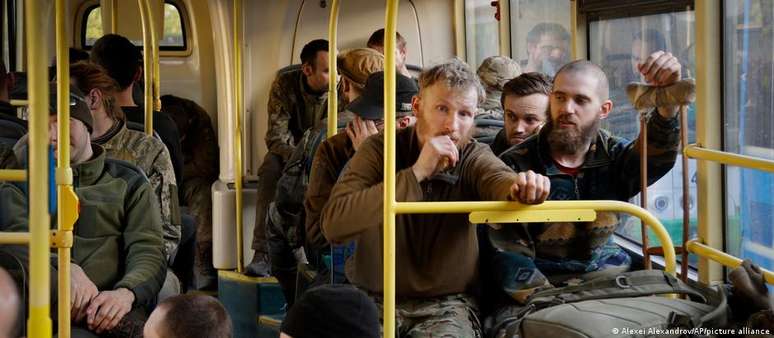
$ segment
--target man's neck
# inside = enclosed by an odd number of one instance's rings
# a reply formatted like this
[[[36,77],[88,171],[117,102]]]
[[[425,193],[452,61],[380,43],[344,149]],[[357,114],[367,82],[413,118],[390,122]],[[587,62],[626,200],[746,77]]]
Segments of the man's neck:
[[[562,166],[568,168],[578,168],[582,166],[585,161],[585,158],[588,151],[590,145],[586,145],[580,149],[584,149],[584,150],[574,154],[564,154],[552,151],[551,156],[553,160]]]
[[[112,128],[116,121],[108,116],[104,111],[94,112],[94,121],[93,130],[91,134],[91,138],[94,139],[99,138],[103,136]]]
[[[116,103],[121,107],[131,107],[136,106],[135,102],[132,96],[133,88],[133,83],[126,88],[122,91],[116,94]]]

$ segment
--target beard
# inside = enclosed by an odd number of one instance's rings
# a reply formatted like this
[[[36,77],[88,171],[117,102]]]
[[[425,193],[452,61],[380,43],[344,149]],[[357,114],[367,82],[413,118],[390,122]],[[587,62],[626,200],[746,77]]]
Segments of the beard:
[[[578,120],[567,115],[560,115],[556,122],[551,118],[544,127],[548,129],[548,142],[552,150],[561,154],[572,155],[586,150],[597,134],[601,125],[601,119],[595,119],[591,124],[584,126],[580,126]],[[566,128],[558,128],[557,123],[574,123],[574,127]]]

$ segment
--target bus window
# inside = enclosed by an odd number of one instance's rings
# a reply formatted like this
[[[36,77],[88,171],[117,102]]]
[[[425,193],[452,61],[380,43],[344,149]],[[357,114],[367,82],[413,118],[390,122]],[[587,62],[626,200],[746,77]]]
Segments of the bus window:
[[[102,21],[101,10],[100,6],[96,5],[85,10],[84,15],[86,19],[84,23],[83,31],[84,37],[82,41],[84,41],[84,46],[92,46],[96,40],[100,38],[103,34]]]
[[[694,11],[683,11],[669,13],[614,19],[605,19],[589,22],[589,51],[591,61],[602,66],[610,81],[610,96],[615,106],[607,119],[603,120],[602,127],[609,130],[615,135],[634,141],[639,135],[639,113],[633,109],[625,93],[625,87],[629,82],[643,82],[636,68],[636,64],[643,61],[651,53],[661,49],[670,52],[681,61],[683,78],[691,78],[695,72],[694,29]],[[648,210],[660,219],[667,229],[676,246],[682,243],[682,168],[680,155],[678,155],[674,168],[648,189]],[[624,216],[618,234],[641,244],[641,228],[639,219]],[[691,235],[696,234],[696,182],[692,179],[690,185],[691,202],[689,201],[691,224]],[[688,124],[689,142],[695,142],[695,109],[693,105],[689,107]],[[689,177],[695,177],[696,165],[692,159],[689,163]],[[652,246],[660,245],[651,231],[649,236]],[[639,195],[632,199],[632,203],[639,204]]]
[[[774,57],[771,53],[774,43],[772,18],[774,14],[774,3],[767,0],[726,0],[724,4],[723,48],[724,52],[724,115],[724,151],[774,160],[774,77]],[[727,166],[725,172],[726,198],[725,202],[726,230],[725,242],[728,253],[744,258],[749,258],[765,268],[774,269],[774,200],[771,195],[774,190],[774,174],[731,166]]]
[[[557,69],[571,60],[570,12],[571,8],[571,2],[567,0],[547,0],[543,1],[527,0],[510,0],[511,24],[511,57],[520,62],[523,72],[541,72],[553,77]]]
[[[174,4],[168,2],[164,4],[164,26],[163,38],[161,39],[159,44],[161,49],[168,50],[186,50],[186,40],[182,17],[180,9]]]
[[[495,56],[500,54],[499,49],[499,27],[498,22],[495,18],[496,8],[491,5],[492,0],[465,0],[465,28],[467,59],[468,64],[475,70],[484,59],[490,56]]]

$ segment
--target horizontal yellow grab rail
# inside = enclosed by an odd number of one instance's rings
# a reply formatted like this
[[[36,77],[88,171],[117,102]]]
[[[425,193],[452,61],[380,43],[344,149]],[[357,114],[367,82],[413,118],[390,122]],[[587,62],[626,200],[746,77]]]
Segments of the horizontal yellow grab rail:
[[[501,201],[444,202],[396,202],[393,207],[396,214],[462,213],[515,210],[527,212],[531,211],[556,210],[568,210],[589,209],[599,211],[612,211],[626,213],[639,218],[652,229],[659,239],[663,246],[665,262],[665,271],[674,275],[676,268],[676,259],[674,245],[666,229],[657,218],[641,207],[626,202],[614,201],[586,200],[588,201],[547,201],[541,204],[533,205],[526,205],[515,202]]]
[[[29,243],[31,237],[29,232],[0,232],[0,244],[9,245],[18,244],[20,245]]]
[[[593,222],[596,218],[596,213],[594,210],[582,209],[569,209],[565,210],[531,210],[527,211],[521,210],[493,211],[481,211],[471,212],[469,216],[469,221],[474,224],[491,223],[517,223],[540,222]]]
[[[29,105],[29,101],[27,100],[10,100],[9,104],[10,103],[13,106],[27,106]]]
[[[690,158],[712,161],[724,164],[765,171],[774,172],[774,161],[750,156],[742,155],[709,149],[703,148],[695,144],[691,144],[684,148],[684,155]]]
[[[741,259],[706,245],[700,243],[696,240],[689,240],[686,245],[688,251],[697,255],[711,260],[730,268],[735,268],[741,265],[742,261]],[[760,268],[764,275],[765,279],[768,284],[774,285],[774,273],[768,270]]]
[[[27,174],[25,170],[16,170],[6,169],[4,170],[0,170],[0,181],[9,181],[22,182],[27,180]]]

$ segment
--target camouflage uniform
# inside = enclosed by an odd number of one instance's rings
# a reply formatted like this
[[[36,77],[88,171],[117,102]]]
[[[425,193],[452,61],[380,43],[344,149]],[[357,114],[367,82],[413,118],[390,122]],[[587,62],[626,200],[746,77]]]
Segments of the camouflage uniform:
[[[477,305],[472,297],[462,294],[457,294],[425,299],[414,299],[397,302],[395,320],[397,337],[425,338],[444,337],[476,338],[481,337],[481,328],[477,313]],[[380,323],[383,323],[383,302],[381,297],[373,296],[380,315]],[[382,324],[379,329],[384,329]]]
[[[167,261],[171,262],[176,252],[181,236],[181,222],[176,181],[169,153],[161,141],[137,131],[127,129],[124,122],[119,122],[107,133],[101,137],[93,139],[92,142],[100,145],[105,149],[107,158],[124,160],[133,164],[140,168],[147,176],[151,186],[159,202],[163,229],[164,244]]]
[[[272,85],[268,105],[268,114],[269,126],[265,139],[269,151],[264,159],[263,163],[259,170],[257,208],[252,248],[259,254],[268,254],[266,235],[266,215],[269,204],[274,198],[277,182],[281,176],[283,167],[292,154],[298,141],[302,138],[305,131],[318,123],[325,114],[326,110],[321,108],[327,97],[327,93],[316,95],[309,92],[305,76],[300,68],[279,73]]]
[[[492,120],[503,121],[503,109],[500,102],[503,86],[506,82],[520,75],[521,69],[518,63],[507,57],[499,56],[492,56],[483,61],[477,72],[483,86],[485,87],[486,95],[484,102],[479,105],[475,120]],[[476,139],[487,139],[492,140],[501,127],[477,127],[475,134]]]

